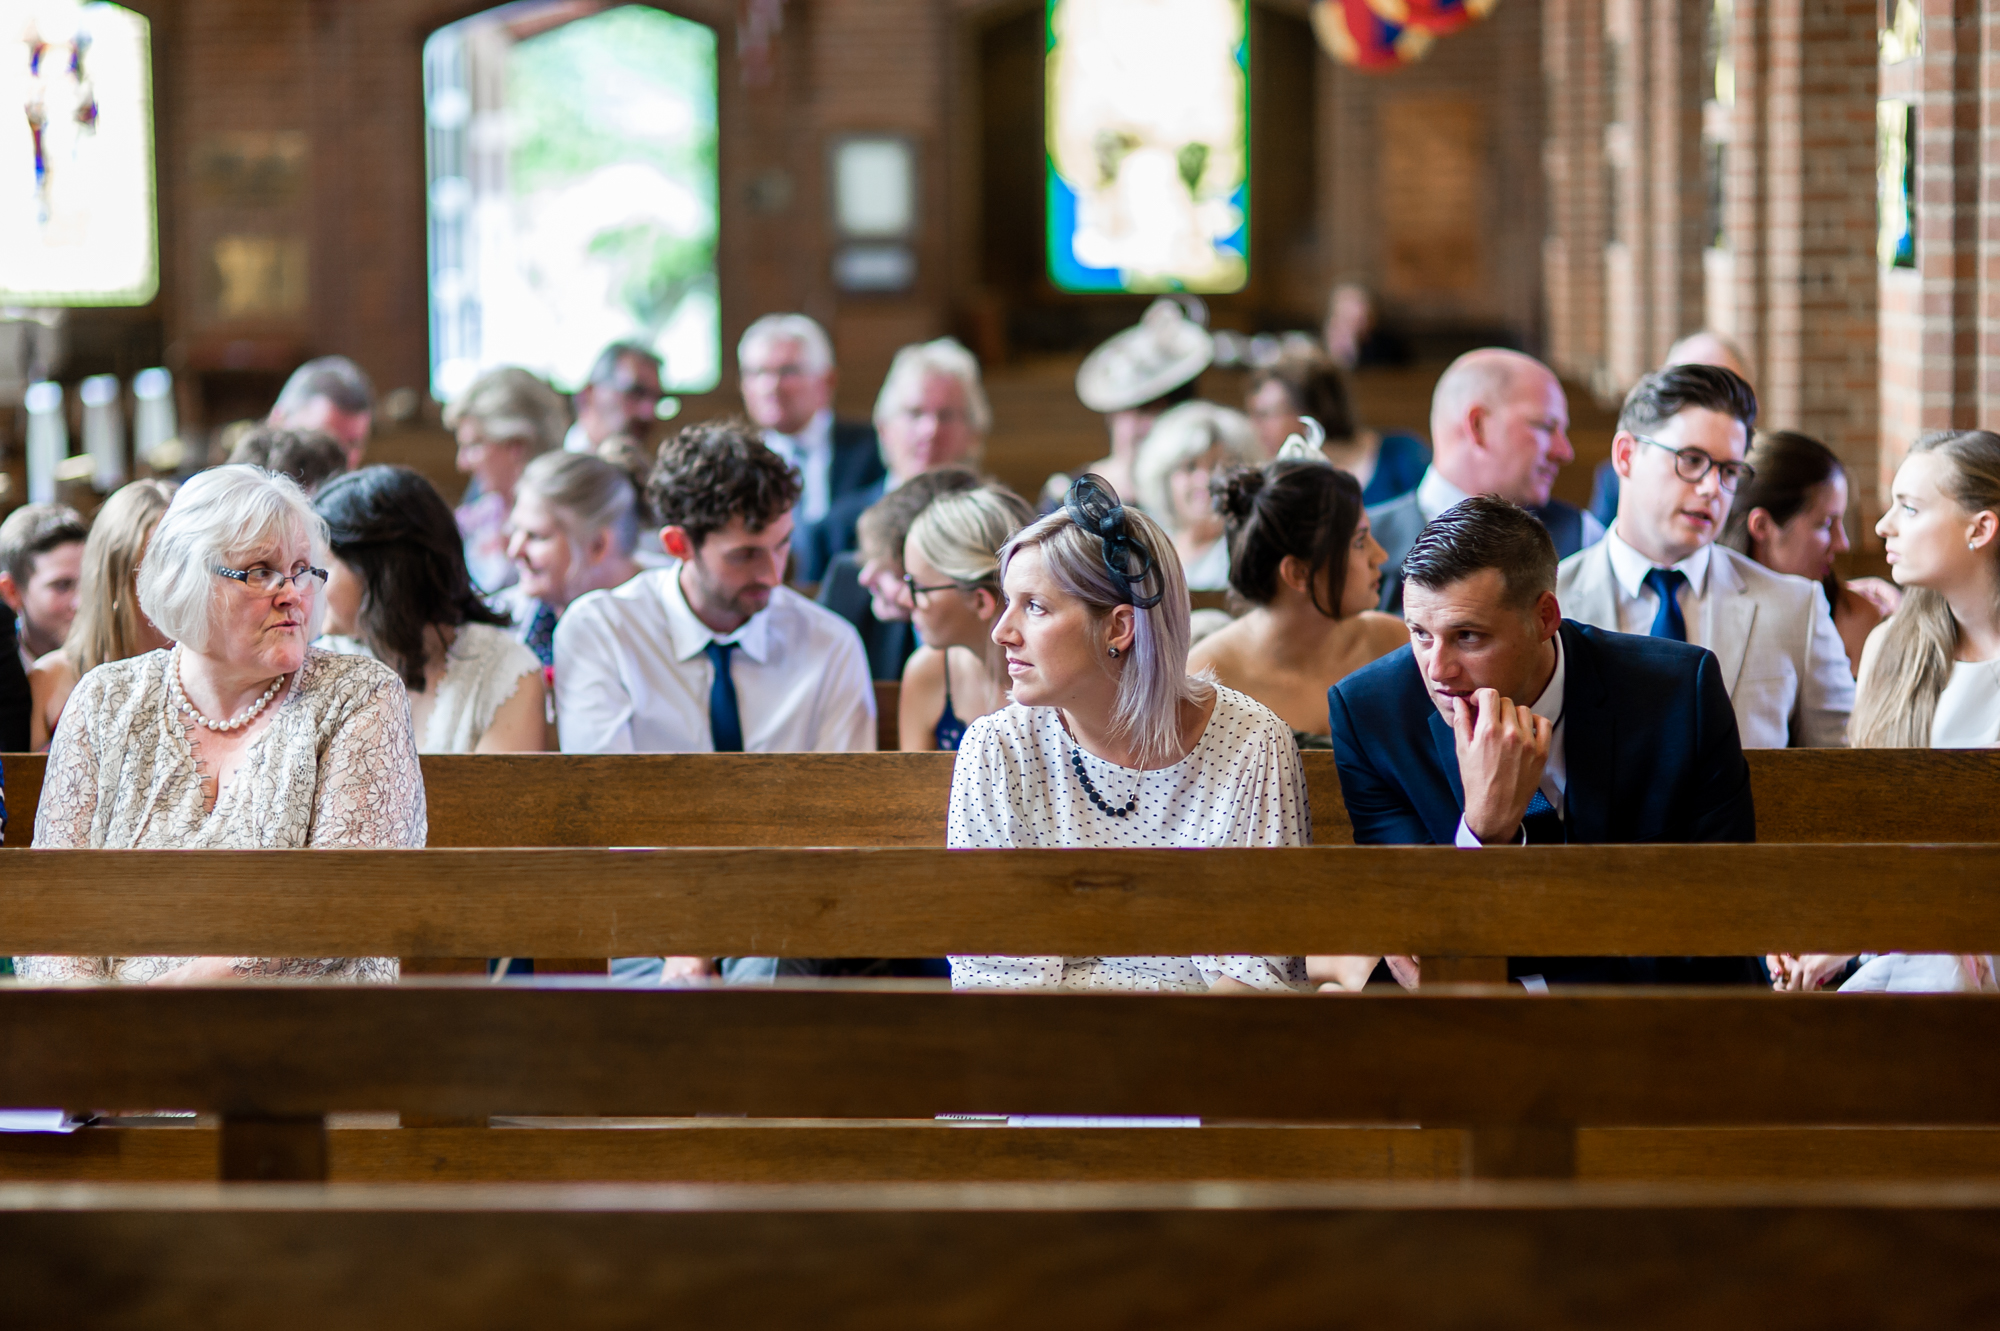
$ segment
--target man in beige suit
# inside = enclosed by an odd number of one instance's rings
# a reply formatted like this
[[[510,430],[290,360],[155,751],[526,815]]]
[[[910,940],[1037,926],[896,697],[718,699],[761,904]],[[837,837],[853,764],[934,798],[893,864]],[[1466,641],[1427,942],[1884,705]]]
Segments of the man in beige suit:
[[[1568,617],[1609,630],[1676,639],[1705,647],[1717,657],[1745,748],[1824,747],[1843,745],[1854,689],[1843,648],[1822,589],[1804,578],[1778,574],[1716,542],[1737,489],[1751,473],[1744,460],[1758,407],[1750,386],[1730,370],[1704,365],[1674,365],[1647,376],[1632,389],[1622,408],[1611,458],[1621,484],[1616,518],[1604,540],[1565,560],[1559,568],[1558,599]]]

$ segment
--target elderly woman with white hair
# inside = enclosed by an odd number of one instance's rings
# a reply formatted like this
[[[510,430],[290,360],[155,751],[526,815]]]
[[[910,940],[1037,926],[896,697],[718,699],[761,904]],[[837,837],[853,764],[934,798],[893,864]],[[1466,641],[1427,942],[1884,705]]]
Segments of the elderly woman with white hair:
[[[1092,474],[1071,485],[1062,508],[1015,534],[999,551],[1005,608],[992,632],[1012,683],[1012,705],[972,722],[958,745],[946,839],[952,848],[1305,846],[1310,843],[1310,815],[1301,761],[1286,723],[1250,697],[1186,673],[1190,628],[1187,591],[1174,549],[1159,525],[1120,501]],[[1304,990],[1310,988],[1304,957],[1203,955],[1190,957],[952,957],[955,988],[1089,988],[1168,991]]]
[[[293,481],[249,466],[234,464],[201,473],[182,486],[155,530],[137,579],[141,608],[175,646],[99,665],[75,686],[50,753],[33,841],[36,848],[154,849],[416,848],[427,839],[426,805],[404,688],[390,668],[366,657],[329,653],[309,646],[320,630],[328,549],[325,525]],[[394,979],[392,958],[28,958],[16,960],[25,978],[197,982],[247,976]]]
[[[992,421],[977,359],[960,342],[948,337],[903,347],[894,357],[873,409],[886,476],[878,483],[835,502],[824,519],[808,528],[797,547],[802,563],[797,575],[805,582],[818,582],[834,557],[855,548],[858,516],[879,499],[917,475],[951,466],[978,467]]]
[[[1203,400],[1176,405],[1161,416],[1141,444],[1134,465],[1140,505],[1169,532],[1179,556],[1189,590],[1218,591],[1228,587],[1229,555],[1222,518],[1210,498],[1210,479],[1236,467],[1260,462],[1256,431],[1247,415]]]

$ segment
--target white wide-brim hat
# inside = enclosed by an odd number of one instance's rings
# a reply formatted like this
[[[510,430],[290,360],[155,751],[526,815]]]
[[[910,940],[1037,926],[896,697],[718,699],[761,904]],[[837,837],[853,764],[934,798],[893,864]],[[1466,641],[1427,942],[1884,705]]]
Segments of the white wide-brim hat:
[[[1102,413],[1133,409],[1152,401],[1193,380],[1212,363],[1214,351],[1213,337],[1177,301],[1164,297],[1153,302],[1137,325],[1118,333],[1094,350],[1079,367],[1076,384],[1079,398],[1091,410]]]

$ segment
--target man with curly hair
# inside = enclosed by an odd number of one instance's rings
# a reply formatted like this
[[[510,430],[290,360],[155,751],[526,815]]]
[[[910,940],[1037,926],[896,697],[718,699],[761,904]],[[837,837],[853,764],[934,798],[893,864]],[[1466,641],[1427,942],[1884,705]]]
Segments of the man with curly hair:
[[[742,420],[691,425],[662,447],[646,491],[663,525],[660,541],[677,563],[577,599],[558,623],[554,638],[560,744],[564,752],[845,752],[875,749],[875,699],[862,643],[850,623],[783,586],[800,483],[797,473]]]

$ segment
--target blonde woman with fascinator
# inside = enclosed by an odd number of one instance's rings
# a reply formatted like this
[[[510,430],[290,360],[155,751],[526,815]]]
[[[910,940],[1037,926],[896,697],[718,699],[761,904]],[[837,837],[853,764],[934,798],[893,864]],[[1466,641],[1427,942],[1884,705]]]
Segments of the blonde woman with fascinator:
[[[30,723],[30,748],[38,752],[48,748],[63,711],[79,679],[103,663],[127,659],[170,644],[140,608],[136,587],[140,563],[156,526],[169,507],[176,488],[169,482],[148,479],[131,482],[111,495],[98,512],[85,543],[77,613],[62,648],[40,659],[29,675],[33,707]]]
[[[1894,578],[1905,594],[1898,610],[1870,634],[1864,647],[1849,738],[1855,748],[1968,748],[2000,745],[2000,435],[1976,430],[1933,433],[1918,439],[1895,474],[1890,509],[1877,525]],[[1891,954],[1870,957],[1776,956],[1767,959],[1777,988],[1912,991],[1996,989],[1994,956]]]
[[[1014,535],[998,554],[1005,607],[992,631],[1012,684],[1012,705],[970,723],[958,750],[948,819],[947,842],[953,848],[1302,846],[1310,843],[1310,817],[1299,754],[1283,721],[1245,694],[1186,673],[1191,611],[1179,560],[1165,531],[1090,474],[1068,487],[1061,508]],[[1202,955],[1190,957],[953,957],[952,980],[957,989],[1073,988],[1195,992],[1309,988],[1303,957]]]

